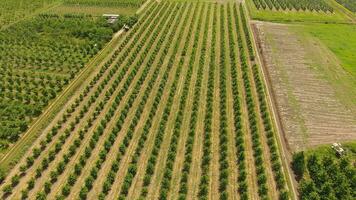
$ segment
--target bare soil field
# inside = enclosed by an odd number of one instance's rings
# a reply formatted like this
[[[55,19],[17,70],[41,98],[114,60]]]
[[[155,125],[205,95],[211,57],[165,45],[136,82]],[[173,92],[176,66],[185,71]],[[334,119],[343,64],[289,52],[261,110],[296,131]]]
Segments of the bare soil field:
[[[271,87],[279,118],[284,134],[284,138],[287,143],[288,151],[297,151],[321,144],[346,141],[356,138],[356,111],[353,99],[355,99],[355,89],[352,87],[355,83],[355,78],[345,72],[335,56],[316,39],[303,35],[297,34],[293,26],[300,26],[298,25],[287,25],[264,22],[253,22],[254,32],[257,33],[258,46]]]

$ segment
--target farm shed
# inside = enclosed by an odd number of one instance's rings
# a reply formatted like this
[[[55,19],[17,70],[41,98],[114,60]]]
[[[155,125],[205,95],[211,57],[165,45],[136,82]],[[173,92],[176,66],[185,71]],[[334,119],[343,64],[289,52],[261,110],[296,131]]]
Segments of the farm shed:
[[[103,14],[103,18],[104,16],[106,18],[108,23],[111,24],[112,24],[118,19],[119,15],[117,14]]]

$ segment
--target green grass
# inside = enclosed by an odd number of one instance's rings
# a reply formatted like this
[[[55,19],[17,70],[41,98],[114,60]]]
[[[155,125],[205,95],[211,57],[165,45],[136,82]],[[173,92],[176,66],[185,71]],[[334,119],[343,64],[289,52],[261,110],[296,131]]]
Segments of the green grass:
[[[340,61],[343,67],[355,77],[356,77],[356,25],[336,24],[310,24],[303,26],[304,30],[312,35],[312,36],[317,38],[325,44],[337,57]]]
[[[305,11],[284,11],[262,10],[258,10],[253,3],[252,0],[246,0],[246,5],[250,13],[251,18],[257,20],[265,21],[282,22],[316,22],[339,23],[345,23],[349,21],[348,17],[343,13],[339,11],[341,9],[335,9],[334,13],[330,13]]]
[[[303,46],[307,60],[312,61],[311,66],[317,71],[321,78],[325,80],[331,85],[335,92],[336,97],[356,116],[356,72],[355,74],[356,68],[354,67],[356,58],[355,53],[356,49],[355,34],[351,29],[355,30],[355,25],[331,24],[306,23],[304,24],[292,24],[288,25],[289,30],[298,36],[298,40]]]
[[[322,145],[315,148],[309,149],[305,151],[307,157],[312,154],[316,154],[318,156],[323,157],[327,155],[332,157],[337,158],[336,152],[331,148],[331,144],[326,144],[328,145]],[[345,156],[354,161],[356,160],[356,141],[352,141],[352,142],[341,143],[342,147],[346,152]]]

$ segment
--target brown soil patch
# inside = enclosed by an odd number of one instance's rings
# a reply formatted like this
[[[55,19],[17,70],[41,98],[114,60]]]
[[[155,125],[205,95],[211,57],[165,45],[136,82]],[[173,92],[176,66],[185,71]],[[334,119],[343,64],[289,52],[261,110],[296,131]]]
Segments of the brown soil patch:
[[[312,54],[316,55],[323,51],[328,50],[310,41],[306,41],[296,33],[292,31],[288,25],[277,24],[261,22],[254,22],[254,26],[255,30],[258,34],[258,44],[267,74],[272,90],[274,99],[287,144],[290,151],[302,150],[308,147],[322,144],[326,144],[338,141],[342,142],[347,140],[356,139],[356,120],[355,110],[351,107],[345,104],[343,100],[338,97],[336,88],[331,80],[327,78],[330,64],[334,70],[342,70],[338,63],[332,59],[328,59],[329,52],[325,52],[324,56],[312,57]]]

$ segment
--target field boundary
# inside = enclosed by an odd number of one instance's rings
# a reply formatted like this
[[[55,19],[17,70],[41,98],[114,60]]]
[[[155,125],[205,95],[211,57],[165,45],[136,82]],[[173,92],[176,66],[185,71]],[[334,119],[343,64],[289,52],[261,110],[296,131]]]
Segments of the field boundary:
[[[252,33],[253,37],[251,37],[252,43],[256,57],[256,61],[260,67],[259,67],[262,74],[263,83],[266,94],[266,98],[269,106],[268,107],[272,114],[271,118],[272,118],[274,128],[276,132],[276,139],[281,159],[284,170],[283,170],[286,175],[288,188],[291,193],[292,199],[297,200],[297,192],[296,187],[288,161],[290,156],[290,153],[286,147],[286,143],[282,141],[281,134],[284,135],[284,131],[281,125],[280,119],[278,113],[276,115],[276,107],[274,98],[270,88],[270,83],[267,79],[267,75],[265,71],[265,63],[263,63],[260,57],[260,52],[258,47],[256,41],[257,34],[251,25],[251,18],[248,10],[244,2],[244,7],[246,14],[247,19],[248,17],[248,24],[249,28]]]

